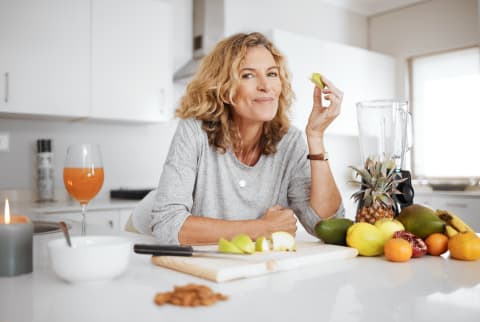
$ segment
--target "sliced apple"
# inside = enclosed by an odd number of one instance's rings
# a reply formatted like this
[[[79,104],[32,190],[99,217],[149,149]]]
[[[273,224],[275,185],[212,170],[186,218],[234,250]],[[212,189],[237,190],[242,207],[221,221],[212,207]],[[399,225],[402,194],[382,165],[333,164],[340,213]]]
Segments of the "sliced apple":
[[[316,72],[312,73],[310,80],[318,87],[321,89],[325,88],[324,87],[324,84],[322,80],[321,74],[319,73],[314,73]]]
[[[218,251],[224,253],[230,253],[239,254],[243,254],[243,251],[236,246],[231,242],[221,237],[218,243]]]
[[[295,239],[292,235],[287,232],[283,232],[279,231],[281,232],[274,232],[271,236],[272,250],[277,251],[295,251],[296,249],[296,244]]]
[[[263,252],[271,250],[270,249],[270,245],[269,241],[266,237],[262,236],[261,236],[257,238],[255,244],[255,250],[259,252]]]
[[[252,240],[249,235],[245,234],[240,234],[236,236],[230,241],[235,245],[235,246],[245,253],[250,254],[251,254],[255,252],[255,244]]]

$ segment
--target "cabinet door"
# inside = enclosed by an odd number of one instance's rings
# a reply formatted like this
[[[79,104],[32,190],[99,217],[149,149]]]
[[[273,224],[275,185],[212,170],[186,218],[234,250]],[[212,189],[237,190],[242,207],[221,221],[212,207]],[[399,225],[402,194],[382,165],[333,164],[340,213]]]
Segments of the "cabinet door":
[[[344,92],[341,114],[331,125],[327,130],[327,134],[357,135],[358,131],[356,111],[356,103],[363,100],[384,99],[395,98],[395,61],[393,57],[355,47],[324,41],[308,36],[277,30],[273,30],[271,36],[274,42],[286,57],[291,76],[292,85],[296,98],[292,106],[292,123],[301,129],[305,128],[312,107],[314,86],[309,79],[313,72],[319,72],[327,77],[340,89]]]
[[[434,196],[432,202],[434,208],[443,209],[453,212],[457,215],[477,232],[480,232],[480,199],[476,198],[470,198],[450,196]]]
[[[92,0],[92,117],[97,118],[121,120],[155,122],[170,118],[171,109],[172,81],[172,60],[170,35],[171,31],[171,12],[169,3],[152,0]]]
[[[0,112],[12,114],[45,115],[76,117],[86,117],[89,112],[89,46],[90,40],[89,36],[90,8],[88,0],[25,0],[5,1],[1,0],[0,5]]]

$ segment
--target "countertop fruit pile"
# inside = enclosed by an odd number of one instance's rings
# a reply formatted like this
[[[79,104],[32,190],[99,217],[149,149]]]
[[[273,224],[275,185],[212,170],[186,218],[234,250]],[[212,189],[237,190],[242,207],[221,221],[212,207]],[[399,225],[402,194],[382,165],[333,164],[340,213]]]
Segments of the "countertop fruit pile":
[[[385,218],[378,220],[374,223],[362,222],[356,222],[343,218],[334,218],[319,222],[315,228],[316,235],[326,243],[331,244],[346,245],[357,249],[362,256],[378,256],[384,254],[389,261],[402,262],[427,255],[440,256],[449,250],[451,258],[462,260],[480,260],[480,239],[468,225],[456,215],[446,210],[435,210],[418,204],[414,204],[403,209],[396,218]]]

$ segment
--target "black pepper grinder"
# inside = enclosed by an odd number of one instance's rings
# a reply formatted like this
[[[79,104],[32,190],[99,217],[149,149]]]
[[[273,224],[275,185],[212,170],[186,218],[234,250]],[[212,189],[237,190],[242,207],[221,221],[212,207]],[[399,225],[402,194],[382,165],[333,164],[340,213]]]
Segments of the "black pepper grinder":
[[[38,139],[37,142],[37,199],[42,202],[47,201],[54,201],[54,172],[53,161],[52,144],[51,139]]]

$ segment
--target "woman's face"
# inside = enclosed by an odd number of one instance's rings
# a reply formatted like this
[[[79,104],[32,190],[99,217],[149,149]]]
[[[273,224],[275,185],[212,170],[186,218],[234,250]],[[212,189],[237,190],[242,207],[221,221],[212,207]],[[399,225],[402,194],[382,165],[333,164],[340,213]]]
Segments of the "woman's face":
[[[239,76],[240,78],[236,93],[233,98],[234,104],[233,109],[234,119],[241,123],[261,123],[272,120],[276,115],[278,108],[278,102],[282,86],[278,67],[271,53],[264,46],[256,46],[248,49],[244,62],[240,66]]]

